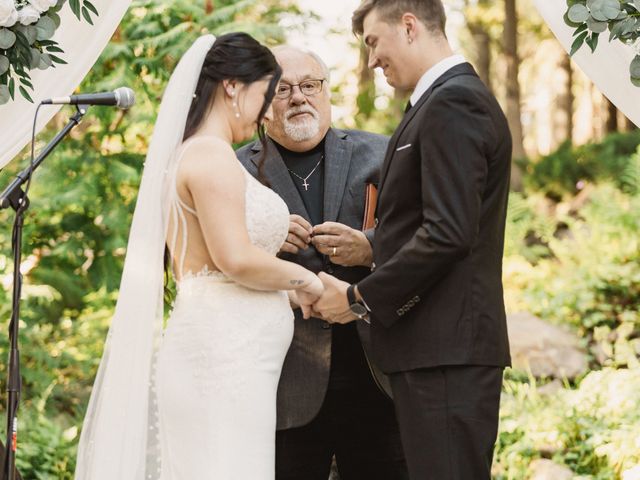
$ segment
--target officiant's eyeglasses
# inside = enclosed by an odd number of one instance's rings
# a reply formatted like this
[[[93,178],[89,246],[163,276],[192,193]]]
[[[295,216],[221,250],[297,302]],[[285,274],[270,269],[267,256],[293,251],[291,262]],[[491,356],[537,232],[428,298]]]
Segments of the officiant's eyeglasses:
[[[293,84],[293,85],[281,82],[278,86],[275,93],[275,97],[279,99],[288,99],[292,95],[294,87],[298,87],[303,95],[308,96],[312,96],[321,93],[324,79],[309,79],[297,84]]]

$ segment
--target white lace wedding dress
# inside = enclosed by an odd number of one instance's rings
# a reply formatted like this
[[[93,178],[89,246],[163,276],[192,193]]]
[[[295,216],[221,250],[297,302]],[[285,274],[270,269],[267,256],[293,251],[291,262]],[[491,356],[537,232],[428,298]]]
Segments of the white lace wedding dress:
[[[252,290],[233,281],[222,273],[205,268],[200,273],[180,273],[175,303],[167,323],[158,356],[156,377],[161,456],[161,480],[272,480],[275,476],[276,392],[282,365],[293,335],[293,315],[285,292]],[[246,226],[252,243],[274,255],[278,252],[288,233],[289,220],[287,207],[279,196],[258,182],[243,168],[246,179]],[[173,241],[177,268],[182,269],[189,242],[186,215],[198,215],[180,200],[176,193],[173,203],[173,214],[182,242]]]

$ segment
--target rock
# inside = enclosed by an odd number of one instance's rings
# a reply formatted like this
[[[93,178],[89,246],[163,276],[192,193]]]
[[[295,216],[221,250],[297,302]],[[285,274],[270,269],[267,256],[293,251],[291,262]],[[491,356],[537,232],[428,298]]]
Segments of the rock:
[[[537,387],[537,392],[542,395],[554,395],[563,388],[563,383],[557,378],[552,381],[544,385]]]
[[[523,312],[508,315],[507,320],[513,368],[526,371],[530,370],[535,377],[574,378],[586,372],[588,368],[588,359],[584,350],[579,344],[578,337],[559,327],[547,323],[531,314]]]
[[[545,459],[539,459],[532,461],[529,468],[531,473],[527,480],[571,480],[574,476],[572,471],[566,466],[557,464],[551,460]]]

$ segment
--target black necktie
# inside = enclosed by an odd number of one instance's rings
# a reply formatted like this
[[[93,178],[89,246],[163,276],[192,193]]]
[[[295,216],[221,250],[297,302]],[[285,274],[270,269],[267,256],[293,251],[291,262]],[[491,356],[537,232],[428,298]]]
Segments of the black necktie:
[[[410,110],[412,106],[410,101],[408,101],[405,108],[404,112],[405,114]]]

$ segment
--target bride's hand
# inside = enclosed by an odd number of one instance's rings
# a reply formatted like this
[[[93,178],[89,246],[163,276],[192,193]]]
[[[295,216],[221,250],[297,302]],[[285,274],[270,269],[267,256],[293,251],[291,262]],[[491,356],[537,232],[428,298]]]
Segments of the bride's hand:
[[[324,287],[319,277],[314,274],[312,280],[305,286],[296,290],[296,296],[302,310],[304,319],[307,319],[311,317],[313,312],[312,306],[321,296],[324,291]]]

